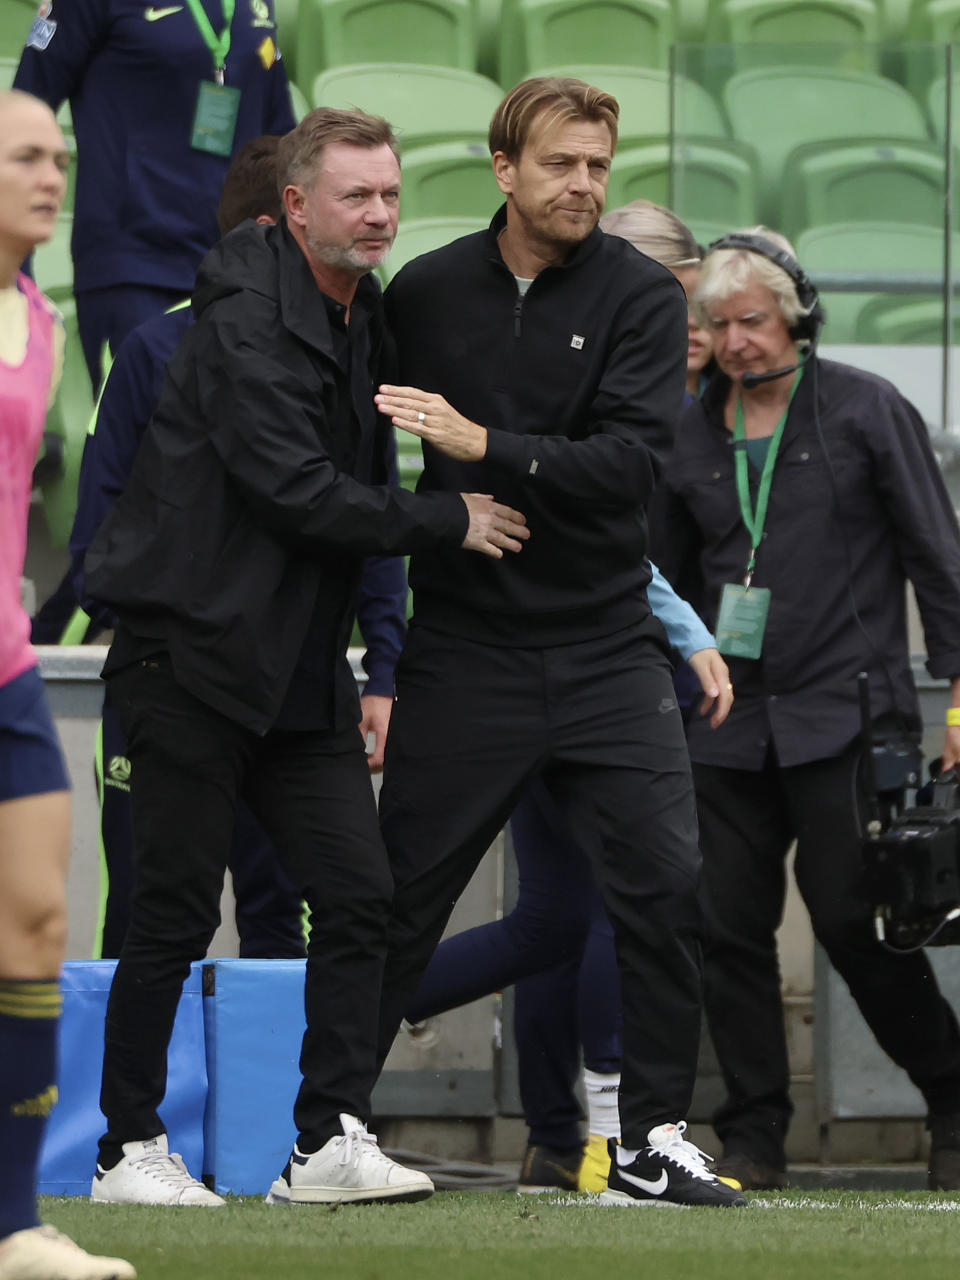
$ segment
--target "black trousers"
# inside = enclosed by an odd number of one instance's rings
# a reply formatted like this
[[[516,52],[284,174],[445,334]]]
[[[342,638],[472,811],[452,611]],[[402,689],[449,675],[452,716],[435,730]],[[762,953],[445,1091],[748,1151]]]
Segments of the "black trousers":
[[[743,1153],[776,1166],[784,1165],[784,1141],[792,1110],[775,933],[782,916],[785,891],[785,857],[793,840],[798,840],[794,872],[816,936],[849,989],[881,1047],[923,1093],[931,1114],[960,1112],[960,1031],[924,953],[895,956],[874,941],[871,906],[862,895],[860,841],[862,801],[858,785],[859,748],[851,748],[839,757],[782,769],[771,755],[761,772],[694,764],[704,866],[702,892],[706,930],[704,963],[706,1014],[725,1080],[728,1097],[713,1120],[726,1154]]]
[[[304,958],[303,901],[286,874],[269,839],[241,799],[227,862],[233,878],[240,958]],[[134,881],[134,849],[131,801],[132,783],[126,739],[113,706],[108,683],[103,706],[100,751],[96,767],[100,797],[100,832],[103,863],[101,921],[99,956],[106,959],[119,957],[129,921]]]
[[[688,1109],[696,1069],[701,1007],[696,816],[686,746],[667,659],[656,642],[634,629],[593,641],[545,649],[513,649],[477,644],[417,628],[412,630],[399,665],[381,800],[381,824],[397,886],[382,1002],[380,1058],[382,1062],[455,903],[491,841],[508,818],[527,779],[539,772],[574,835],[592,860],[615,931],[624,1005],[624,1052],[620,1111],[624,1145],[641,1147],[651,1126],[682,1117]]]
[[[368,1119],[376,1066],[377,1021],[392,883],[359,732],[269,732],[262,738],[218,714],[177,685],[167,662],[147,660],[127,667],[111,678],[113,699],[127,738],[132,766],[136,883],[131,918],[108,1001],[101,1105],[109,1127],[100,1145],[108,1155],[122,1142],[152,1137],[165,1130],[158,1112],[166,1088],[166,1054],[179,996],[191,961],[203,958],[219,920],[219,901],[238,799],[242,796],[273,840],[284,867],[310,907],[312,923],[306,970],[306,1026],[300,1061],[303,1080],[293,1113],[303,1149],[314,1149],[340,1130],[340,1112]]]

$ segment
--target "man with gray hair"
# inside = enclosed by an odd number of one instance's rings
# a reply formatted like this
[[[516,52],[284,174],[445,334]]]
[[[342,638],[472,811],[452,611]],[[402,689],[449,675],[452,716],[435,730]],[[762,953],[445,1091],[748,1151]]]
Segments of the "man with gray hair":
[[[376,1068],[376,1031],[393,881],[381,838],[364,751],[356,686],[346,659],[357,579],[364,555],[405,553],[441,543],[495,557],[520,550],[526,534],[523,516],[479,494],[414,495],[385,485],[385,422],[371,399],[386,344],[379,289],[368,273],[384,259],[396,233],[400,175],[391,126],[359,111],[312,112],[282,141],[277,162],[284,218],[275,228],[244,222],[204,259],[193,300],[196,319],[169,364],[161,398],[123,495],[97,535],[86,558],[86,590],[120,618],[104,672],[129,745],[138,886],[108,1005],[101,1106],[107,1120],[91,1196],[103,1202],[222,1205],[170,1151],[159,1109],[165,1091],[167,1046],[189,962],[203,958],[218,922],[220,890],[239,796],[263,825],[311,912],[300,1089],[294,1111],[298,1137],[289,1164],[270,1190],[271,1203],[417,1200],[432,1193],[430,1178],[385,1158],[366,1129]]]
[[[930,1189],[960,1189],[960,1031],[923,951],[895,954],[879,945],[862,885],[861,838],[866,812],[858,673],[867,672],[873,716],[871,751],[886,764],[884,788],[894,794],[905,788],[922,725],[909,661],[905,596],[907,578],[914,586],[924,628],[930,673],[952,681],[942,764],[946,770],[960,761],[960,534],[922,419],[889,381],[819,357],[814,349],[822,318],[815,289],[782,236],[760,226],[728,235],[711,246],[693,302],[700,320],[711,332],[720,373],[682,418],[662,489],[664,513],[653,544],[664,573],[698,600],[728,660],[738,697],[729,718],[709,735],[694,720],[688,728],[703,854],[706,1012],[728,1092],[713,1121],[724,1146],[719,1170],[753,1190],[783,1186],[786,1174],[785,1140],[792,1109],[775,934],[783,912],[786,853],[796,839],[795,875],[817,936],[878,1041],[924,1095],[931,1134]]]

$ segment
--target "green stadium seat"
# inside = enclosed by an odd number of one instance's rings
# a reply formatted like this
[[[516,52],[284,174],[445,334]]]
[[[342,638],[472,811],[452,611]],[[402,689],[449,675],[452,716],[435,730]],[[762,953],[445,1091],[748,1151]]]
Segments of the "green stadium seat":
[[[694,218],[684,220],[699,244],[705,251],[711,243],[732,231],[742,229],[742,227],[708,220]]]
[[[476,70],[492,79],[497,80],[499,72],[499,57],[500,29],[503,0],[473,0],[475,28],[476,55]]]
[[[611,170],[606,205],[608,210],[642,197],[674,209],[684,221],[699,217],[722,222],[728,227],[748,225],[755,221],[755,184],[753,168],[748,158],[735,147],[684,140],[672,153],[667,139],[618,151]]]
[[[910,16],[908,35],[913,40],[943,44],[960,42],[960,0],[913,0]]]
[[[311,109],[310,103],[306,96],[295,82],[291,80],[289,85],[291,104],[295,119],[299,122]]]
[[[476,64],[475,18],[472,0],[301,0],[298,21],[297,75],[302,88],[308,86],[321,71],[348,64],[378,62],[427,64],[473,70]]]
[[[881,28],[880,15],[876,0],[720,0],[712,6],[707,39],[737,44],[772,43],[782,45],[784,55],[806,62],[817,57],[808,47],[815,44],[871,44],[879,42]],[[821,52],[820,58],[831,56]]]
[[[883,345],[942,345],[944,333],[944,316],[943,297],[878,297],[865,305],[859,314],[857,326],[857,340],[864,343]],[[954,314],[951,319],[952,325],[951,343],[960,343],[960,316]]]
[[[500,49],[500,82],[506,88],[523,79],[531,68],[582,63],[641,66],[669,69],[670,49],[675,39],[675,21],[671,0],[503,0]]]
[[[670,200],[670,147],[668,141],[660,141],[618,150],[611,171],[607,190],[606,209],[611,210],[638,199],[646,199],[668,207]]]
[[[677,41],[696,43],[700,43],[706,40],[710,0],[674,0],[674,10]]]
[[[18,67],[18,58],[13,56],[4,56],[0,58],[0,89],[8,89],[12,87],[14,78]]]
[[[828,343],[858,342],[860,316],[875,299],[896,296],[885,289],[869,286],[869,278],[879,281],[907,280],[911,274],[922,273],[942,282],[944,245],[942,232],[935,228],[891,222],[837,223],[810,229],[801,234],[796,241],[798,259],[815,283],[826,274],[863,273],[866,278],[864,290],[858,293],[823,290],[822,297],[827,316],[823,339]],[[939,301],[940,293],[921,295],[928,301]],[[899,294],[903,301],[914,296]],[[960,252],[959,238],[955,253]]]
[[[332,69],[318,76],[313,84],[311,97],[314,107],[361,107],[390,121],[397,131],[402,150],[452,140],[486,142],[490,120],[503,95],[498,85],[478,74],[458,69],[405,63],[377,64],[368,63]]]
[[[401,198],[401,216],[402,220],[441,217],[491,217],[504,199],[493,176],[489,150],[485,143],[456,141],[417,148],[404,153],[403,162],[403,184]]]
[[[73,224],[72,213],[61,213],[57,220],[57,228],[52,238],[35,249],[33,259],[33,274],[38,285],[49,298],[60,308],[73,297],[73,266],[70,246]]]
[[[882,40],[889,42],[899,41],[907,35],[910,24],[911,11],[913,0],[877,0],[881,27],[880,34]]]
[[[66,336],[63,374],[54,403],[48,411],[45,430],[62,437],[64,466],[59,475],[43,483],[41,487],[45,518],[49,529],[51,544],[56,547],[67,547],[76,509],[79,470],[93,405],[89,378],[77,327],[75,305],[72,299],[61,299],[57,304],[63,316]]]
[[[618,146],[627,146],[654,138],[667,137],[671,131],[671,74],[667,71],[618,65],[566,64],[535,70],[532,75],[579,78],[616,96],[620,108]],[[695,81],[679,76],[673,78],[674,108],[674,127],[678,134],[726,138],[729,131],[718,103],[708,91]]]
[[[297,82],[298,26],[300,0],[274,0],[274,10],[277,26],[276,43],[282,55],[287,77],[290,82]]]
[[[38,8],[37,0],[0,0],[0,56],[13,58],[18,62]]]
[[[722,223],[731,228],[755,224],[757,219],[756,158],[752,149],[731,140],[682,138],[674,141],[671,159],[671,194],[668,204],[682,219],[698,219]]]
[[[378,274],[385,286],[406,263],[423,254],[443,246],[458,238],[486,228],[490,219],[475,217],[438,217],[425,219],[412,220],[401,223],[396,239],[386,263],[378,269]]]
[[[753,145],[758,153],[761,220],[775,222],[779,216],[779,194],[785,178],[785,163],[795,148],[803,144],[854,138],[860,136],[926,141],[930,137],[923,114],[914,97],[905,88],[881,76],[845,69],[779,65],[738,73],[725,86],[723,99],[734,137]]]
[[[945,186],[945,162],[941,147],[931,142],[860,138],[833,143],[810,143],[795,149],[788,158],[782,192],[782,215],[776,224],[790,237],[809,227],[831,223],[868,221],[881,209],[886,220],[942,227]]]

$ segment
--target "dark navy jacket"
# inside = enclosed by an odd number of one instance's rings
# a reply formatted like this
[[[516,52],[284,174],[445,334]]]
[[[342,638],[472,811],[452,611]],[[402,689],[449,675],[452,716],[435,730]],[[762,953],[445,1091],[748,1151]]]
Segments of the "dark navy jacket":
[[[77,142],[78,164],[73,241],[76,291],[133,283],[190,291],[202,256],[219,240],[215,211],[230,158],[211,155],[189,147],[199,82],[212,79],[212,60],[186,4],[149,6],[138,0],[55,0],[47,13],[34,24],[13,84],[57,108],[69,99]],[[226,67],[226,83],[242,90],[233,149],[261,134],[286,134],[294,125],[285,71],[276,54],[273,0],[238,0],[231,28],[231,45]],[[215,32],[223,26],[220,0],[202,0]]]
[[[104,386],[93,431],[86,439],[79,481],[77,510],[70,541],[73,579],[77,596],[91,615],[108,627],[115,626],[115,618],[84,597],[83,559],[94,536],[126,486],[144,432],[159,401],[166,365],[194,318],[192,310],[186,305],[154,318],[137,327],[121,345]],[[368,678],[365,693],[392,697],[394,668],[404,639],[407,588],[402,558],[372,556],[366,561],[358,589],[356,612],[367,651],[363,659]],[[387,482],[398,485],[395,442],[391,434],[387,439]]]

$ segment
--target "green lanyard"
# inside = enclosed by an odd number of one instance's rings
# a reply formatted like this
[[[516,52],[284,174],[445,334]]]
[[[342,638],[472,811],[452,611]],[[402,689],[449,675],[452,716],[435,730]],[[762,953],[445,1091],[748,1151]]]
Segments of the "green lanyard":
[[[199,0],[187,0],[188,6],[202,38],[213,57],[215,82],[222,87],[224,83],[226,58],[230,48],[231,37],[230,28],[235,9],[236,0],[222,0],[222,10],[224,26],[219,36],[216,35],[208,17]]]
[[[743,522],[750,536],[751,547],[743,585],[749,589],[755,567],[757,552],[763,535],[773,474],[777,456],[793,397],[802,378],[802,366],[796,373],[787,406],[777,424],[772,437],[761,474],[757,494],[756,510],[752,506],[749,479],[742,397],[738,394],[733,435],[735,446],[735,478]]]

